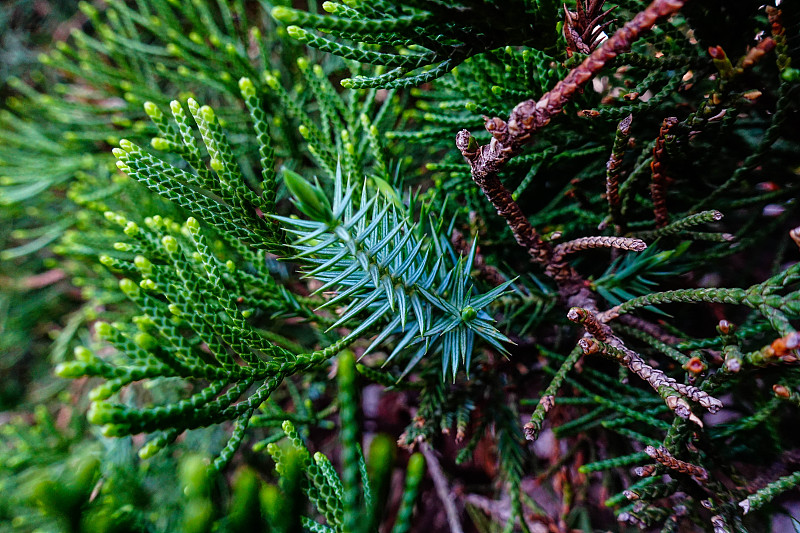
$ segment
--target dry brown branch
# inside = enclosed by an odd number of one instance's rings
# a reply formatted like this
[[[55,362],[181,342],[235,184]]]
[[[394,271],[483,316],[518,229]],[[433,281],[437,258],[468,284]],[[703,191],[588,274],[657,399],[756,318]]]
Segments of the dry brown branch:
[[[513,109],[507,123],[497,117],[487,120],[486,128],[493,136],[489,144],[480,146],[467,130],[461,130],[456,137],[456,145],[471,167],[472,178],[495,208],[498,214],[505,219],[518,243],[529,251],[534,260],[545,266],[551,260],[551,249],[529,222],[510,193],[499,180],[497,174],[501,167],[531,141],[535,133],[549,122],[610,60],[629,49],[632,43],[644,32],[650,29],[659,19],[673,14],[683,6],[686,0],[656,0],[616,32],[552,89],[537,101],[529,100],[520,103]],[[569,277],[570,273],[557,273]]]
[[[480,146],[467,130],[461,130],[456,137],[456,146],[470,165],[472,178],[510,228],[515,239],[557,284],[562,302],[569,308],[581,308],[591,324],[597,324],[597,332],[604,336],[613,347],[627,351],[622,341],[614,335],[609,326],[595,319],[598,309],[596,296],[586,281],[562,259],[565,254],[590,242],[598,243],[597,238],[576,241],[555,249],[543,239],[529,221],[506,187],[499,181],[498,171],[529,142],[537,131],[547,125],[564,107],[610,60],[630,49],[631,44],[644,32],[650,29],[659,19],[672,15],[684,5],[685,0],[654,0],[651,4],[616,32],[538,101],[530,100],[519,103],[510,114],[508,123],[497,117],[487,120],[485,126],[493,137],[488,144]],[[533,441],[536,437],[536,430],[528,424],[525,428],[526,438]]]
[[[704,480],[708,479],[708,472],[704,468],[678,459],[671,455],[669,451],[663,447],[656,448],[648,445],[645,449],[645,453],[656,461],[673,470],[690,475],[699,480]]]

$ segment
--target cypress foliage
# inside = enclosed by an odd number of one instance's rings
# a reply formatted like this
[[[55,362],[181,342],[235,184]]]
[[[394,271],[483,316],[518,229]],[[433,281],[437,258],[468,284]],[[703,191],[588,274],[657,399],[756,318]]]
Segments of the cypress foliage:
[[[794,420],[800,400],[800,219],[796,203],[800,142],[796,129],[800,75],[795,66],[800,18],[794,5],[577,0],[564,5],[546,0],[352,0],[297,6],[281,1],[109,0],[101,6],[82,2],[70,35],[43,52],[36,71],[5,76],[0,124],[0,239],[0,325],[3,362],[0,376],[32,366],[26,394],[6,409],[42,402],[30,417],[14,419],[1,433],[0,492],[12,495],[0,516],[20,531],[413,531],[425,527],[529,532],[535,523],[559,530],[609,528],[614,520],[647,529],[757,530],[797,485]],[[403,483],[390,481],[396,468],[405,470]]]

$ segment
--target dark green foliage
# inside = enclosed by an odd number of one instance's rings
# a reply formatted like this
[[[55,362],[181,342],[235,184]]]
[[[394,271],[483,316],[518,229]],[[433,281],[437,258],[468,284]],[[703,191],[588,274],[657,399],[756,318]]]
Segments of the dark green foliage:
[[[797,176],[799,166],[797,49],[800,14],[789,2],[763,9],[757,3],[691,2],[607,59],[586,56],[648,6],[639,0],[621,1],[605,19],[599,5],[534,1],[352,0],[300,6],[288,2],[113,0],[103,4],[81,3],[70,37],[42,50],[39,68],[25,71],[43,38],[17,39],[31,14],[18,4],[4,9],[2,58],[27,41],[20,61],[3,62],[0,130],[0,284],[0,406],[34,415],[7,418],[0,443],[0,520],[20,531],[410,531],[458,527],[469,516],[480,531],[529,530],[535,521],[556,529],[613,529],[616,520],[648,529],[758,531],[797,493],[795,420],[800,399],[800,281]],[[561,81],[594,65],[578,91]],[[548,120],[532,125],[519,118],[530,105]],[[453,141],[463,128],[473,134],[459,152]],[[497,149],[513,156],[492,170]],[[531,134],[518,148],[507,140]]]

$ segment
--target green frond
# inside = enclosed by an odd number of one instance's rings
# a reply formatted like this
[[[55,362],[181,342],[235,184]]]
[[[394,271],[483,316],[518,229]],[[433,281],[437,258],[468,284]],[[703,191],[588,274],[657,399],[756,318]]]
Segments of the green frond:
[[[312,47],[352,60],[394,69],[388,73],[375,76],[357,76],[343,81],[342,85],[349,88],[383,87],[395,88],[416,86],[444,75],[469,58],[506,46],[523,46],[552,47],[556,39],[557,10],[553,8],[539,9],[524,0],[499,5],[474,2],[416,2],[343,5],[328,1],[322,6],[332,14],[326,17],[282,6],[272,8],[271,15],[286,26],[290,36]],[[338,41],[315,34],[305,28],[336,36]],[[393,52],[377,51],[381,46]]]

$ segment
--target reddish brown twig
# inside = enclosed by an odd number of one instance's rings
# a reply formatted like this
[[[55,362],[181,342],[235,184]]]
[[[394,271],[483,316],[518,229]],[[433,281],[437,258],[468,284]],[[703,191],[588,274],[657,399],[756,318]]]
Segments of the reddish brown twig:
[[[566,255],[579,251],[594,248],[613,248],[634,251],[643,251],[647,246],[645,242],[639,239],[623,237],[595,236],[576,239],[563,243],[555,247],[552,251],[549,263],[546,268],[546,274],[556,280],[567,279],[576,275],[573,270],[568,266],[564,260]]]
[[[578,307],[573,307],[567,312],[567,317],[570,321],[581,324],[588,333],[600,341],[607,341],[611,330],[607,325],[598,321],[594,313],[589,312],[585,309]]]
[[[652,446],[647,446],[644,451],[649,456],[666,467],[676,471],[690,475],[701,481],[709,479],[707,470],[702,467],[680,460],[671,455],[669,451],[663,447],[656,448]]]
[[[619,196],[619,184],[621,172],[621,167],[625,149],[630,137],[630,132],[633,116],[629,115],[618,124],[611,155],[607,163],[606,186],[606,194],[612,223],[617,225],[621,224],[621,200]]]
[[[651,185],[651,195],[653,202],[655,221],[657,228],[661,228],[667,225],[669,218],[666,206],[666,187],[667,177],[665,171],[664,159],[666,155],[665,148],[670,136],[669,132],[678,122],[677,117],[666,117],[662,123],[653,151],[653,159],[651,163],[652,180]]]
[[[598,313],[596,296],[584,279],[570,266],[560,260],[554,261],[554,249],[537,232],[498,177],[499,170],[529,142],[537,131],[543,127],[613,58],[630,49],[631,44],[644,32],[650,29],[657,21],[678,11],[687,0],[656,0],[617,31],[578,66],[537,101],[529,100],[520,103],[511,111],[508,123],[499,118],[487,119],[485,126],[492,136],[490,143],[482,146],[470,135],[469,130],[461,130],[456,137],[456,145],[470,166],[472,178],[494,207],[498,214],[504,218],[518,244],[527,250],[533,260],[544,267],[547,275],[556,281],[562,301],[569,307],[580,307],[593,317]],[[620,348],[625,346],[604,323],[599,326],[606,332],[609,343]],[[530,441],[536,438],[537,428],[526,426],[526,436]],[[556,255],[563,257],[564,248]]]
[[[654,0],[645,10],[639,13],[616,32],[553,88],[537,101],[529,100],[520,103],[511,112],[508,123],[496,117],[486,121],[486,128],[493,136],[489,144],[480,147],[467,130],[460,131],[456,138],[456,145],[470,165],[473,179],[510,227],[517,242],[528,250],[534,260],[545,265],[551,257],[551,250],[531,225],[508,191],[498,179],[497,173],[506,162],[519,152],[524,145],[532,140],[533,134],[549,123],[552,117],[559,113],[581,88],[593,78],[609,61],[630,48],[631,44],[644,32],[650,29],[659,19],[673,14],[683,6],[686,0]]]

